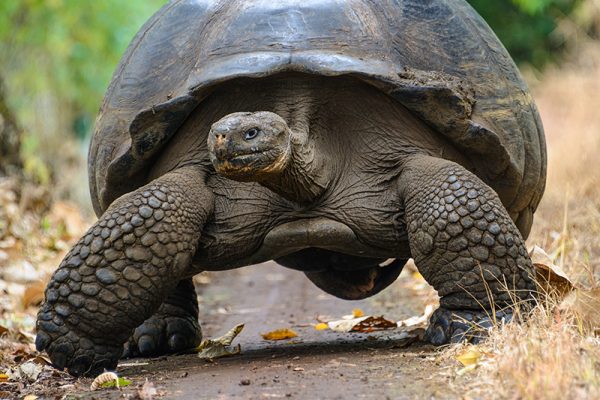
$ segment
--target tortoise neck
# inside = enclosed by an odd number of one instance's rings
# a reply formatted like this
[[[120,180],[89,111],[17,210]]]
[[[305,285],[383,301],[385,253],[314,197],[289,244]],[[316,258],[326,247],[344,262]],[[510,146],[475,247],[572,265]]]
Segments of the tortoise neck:
[[[331,178],[327,165],[327,161],[321,152],[317,151],[314,141],[310,140],[307,129],[302,129],[298,130],[292,130],[290,137],[290,158],[285,168],[276,176],[272,176],[259,183],[285,198],[291,201],[299,203],[309,203],[314,201],[320,197],[326,190],[329,186]]]

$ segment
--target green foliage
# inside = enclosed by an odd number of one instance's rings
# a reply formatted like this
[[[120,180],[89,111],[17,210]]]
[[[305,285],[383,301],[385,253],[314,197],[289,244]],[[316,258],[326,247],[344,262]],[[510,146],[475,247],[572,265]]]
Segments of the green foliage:
[[[19,109],[30,104],[31,99],[41,92],[50,91],[57,97],[84,112],[95,114],[114,68],[123,51],[143,22],[163,4],[166,0],[110,0],[92,1],[70,0],[1,0],[0,5],[0,67],[11,90],[12,100]]]
[[[73,133],[82,138],[89,136],[94,119],[115,67],[126,47],[142,24],[168,0],[0,0],[0,78],[5,84],[6,100],[23,130],[21,141],[21,156],[25,173],[31,178],[42,183],[56,182],[60,176],[72,175],[81,163],[85,150],[73,140]]]
[[[542,68],[548,62],[558,60],[560,52],[565,46],[564,39],[557,30],[559,22],[571,13],[580,4],[582,0],[467,0],[477,10],[493,29],[515,60],[519,63],[529,63],[538,68]]]

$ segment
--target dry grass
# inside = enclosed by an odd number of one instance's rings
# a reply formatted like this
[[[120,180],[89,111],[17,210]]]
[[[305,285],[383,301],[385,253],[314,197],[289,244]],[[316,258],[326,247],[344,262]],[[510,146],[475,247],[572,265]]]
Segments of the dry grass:
[[[542,302],[535,309],[526,322],[519,324],[510,324],[494,330],[488,340],[475,348],[482,353],[476,369],[463,374],[454,358],[475,346],[463,345],[452,347],[443,352],[442,358],[452,365],[452,384],[468,398],[505,399],[600,399],[600,339],[580,334],[576,318],[572,313],[557,311],[555,304]]]
[[[580,59],[578,65],[547,71],[542,80],[532,86],[545,125],[548,148],[548,176],[546,192],[537,213],[533,231],[528,241],[530,245],[537,244],[546,250],[557,264],[581,287],[595,287],[600,272],[600,49],[590,48]],[[465,398],[532,399],[600,399],[600,340],[583,330],[582,318],[598,322],[599,307],[590,308],[595,315],[582,316],[560,307],[557,298],[542,296],[529,319],[521,324],[512,324],[493,331],[489,340],[475,348],[483,354],[475,369],[467,373],[457,373],[461,369],[455,357],[465,351],[465,345],[452,347],[444,351],[442,357],[451,365],[451,383],[465,393]]]
[[[545,127],[548,147],[548,175],[546,192],[538,210],[533,230],[529,242],[538,244],[556,255],[556,262],[577,280],[583,280],[590,284],[590,271],[594,276],[600,274],[600,56],[600,48],[593,48],[585,52],[588,65],[559,70],[549,70],[534,91]]]

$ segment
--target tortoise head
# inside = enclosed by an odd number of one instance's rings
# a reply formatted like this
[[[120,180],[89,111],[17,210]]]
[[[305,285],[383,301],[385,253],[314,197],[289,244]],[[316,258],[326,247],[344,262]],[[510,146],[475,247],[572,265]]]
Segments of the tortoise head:
[[[281,173],[287,166],[291,158],[291,132],[286,122],[278,115],[271,112],[262,111],[260,112],[240,112],[229,114],[213,124],[208,137],[208,147],[210,158],[216,171],[220,174],[228,178],[239,181],[260,181]]]

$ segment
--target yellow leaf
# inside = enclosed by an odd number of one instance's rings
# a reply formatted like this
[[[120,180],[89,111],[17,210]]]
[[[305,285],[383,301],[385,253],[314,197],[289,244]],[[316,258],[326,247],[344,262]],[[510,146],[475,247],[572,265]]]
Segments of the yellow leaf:
[[[290,329],[284,328],[286,329],[279,329],[266,333],[260,335],[266,340],[283,340],[293,338],[298,336],[297,333]]]
[[[360,309],[356,308],[352,311],[354,319],[355,318],[363,317],[364,316],[364,312]]]
[[[34,400],[38,399],[38,396],[31,394],[27,395],[22,399],[25,400]]]
[[[414,271],[412,274],[413,279],[420,280],[424,280],[424,278],[418,271]]]
[[[325,330],[329,328],[328,324],[326,323],[320,323],[316,325],[313,327],[317,330]]]
[[[9,378],[10,377],[6,374],[2,373],[1,375],[0,373],[0,382],[4,382],[8,380]]]
[[[466,367],[468,366],[477,364],[479,360],[483,355],[477,348],[473,347],[469,347],[455,358],[462,364],[462,365]]]

